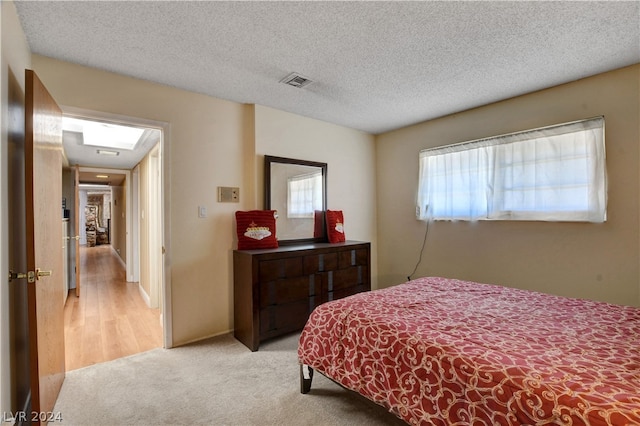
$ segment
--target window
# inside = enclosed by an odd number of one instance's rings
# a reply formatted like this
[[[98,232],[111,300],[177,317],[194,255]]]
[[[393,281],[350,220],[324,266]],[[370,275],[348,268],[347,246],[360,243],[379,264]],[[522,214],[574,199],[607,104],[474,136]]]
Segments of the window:
[[[420,167],[417,208],[417,214],[420,219],[451,220],[524,220],[604,222],[606,218],[606,179],[604,133],[604,118],[586,120],[420,151]]]
[[[288,178],[287,182],[288,190],[287,217],[292,218],[312,218],[315,210],[323,210],[322,175],[322,171],[300,175]]]

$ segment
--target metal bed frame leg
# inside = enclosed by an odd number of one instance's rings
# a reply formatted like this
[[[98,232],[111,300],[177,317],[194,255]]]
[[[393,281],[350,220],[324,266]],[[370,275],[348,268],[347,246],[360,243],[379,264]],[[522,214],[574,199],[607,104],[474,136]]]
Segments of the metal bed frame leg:
[[[305,364],[300,364],[300,390],[302,394],[306,394],[310,391],[313,375],[313,369]]]

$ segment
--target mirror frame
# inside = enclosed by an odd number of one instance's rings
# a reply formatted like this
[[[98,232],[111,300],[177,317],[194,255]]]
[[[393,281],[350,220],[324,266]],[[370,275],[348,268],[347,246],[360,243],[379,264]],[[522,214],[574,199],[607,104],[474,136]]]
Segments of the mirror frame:
[[[271,210],[271,167],[272,163],[289,164],[316,167],[320,168],[322,172],[322,186],[323,184],[322,210],[326,212],[327,206],[327,163],[295,159],[266,155],[264,157],[264,206],[265,210]],[[323,242],[327,242],[326,230],[323,224],[324,233],[322,237],[315,237],[294,239],[282,240],[278,240],[279,245],[283,246],[288,245],[303,244]]]

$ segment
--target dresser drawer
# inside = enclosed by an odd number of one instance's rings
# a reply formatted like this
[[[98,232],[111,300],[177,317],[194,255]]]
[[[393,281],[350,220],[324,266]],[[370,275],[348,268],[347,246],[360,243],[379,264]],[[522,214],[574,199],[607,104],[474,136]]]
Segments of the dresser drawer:
[[[303,275],[303,259],[300,257],[294,257],[290,258],[260,261],[259,265],[259,281],[262,282],[275,280],[279,278],[298,277]]]
[[[312,296],[319,294],[321,290],[321,278],[314,275],[281,279],[273,281],[260,283],[260,307],[262,308],[271,305],[283,304],[302,299],[306,299]]]
[[[338,253],[325,253],[321,254],[308,255],[304,257],[304,274],[314,274],[319,272],[330,271],[337,269],[338,265]]]
[[[286,304],[269,306],[260,310],[260,335],[261,339],[265,339],[297,330],[299,330],[303,328],[311,312],[316,305],[313,297],[308,299],[301,300]]]
[[[368,265],[369,261],[369,250],[363,249],[354,249],[348,250],[340,251],[338,255],[338,269],[342,269],[347,268],[351,266],[362,265]]]

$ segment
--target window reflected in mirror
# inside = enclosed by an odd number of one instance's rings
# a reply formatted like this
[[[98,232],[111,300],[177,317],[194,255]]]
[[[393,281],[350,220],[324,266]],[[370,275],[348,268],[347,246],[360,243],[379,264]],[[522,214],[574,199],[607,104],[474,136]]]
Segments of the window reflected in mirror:
[[[313,218],[315,210],[323,210],[322,195],[322,172],[318,170],[290,177],[287,180],[287,218]]]

